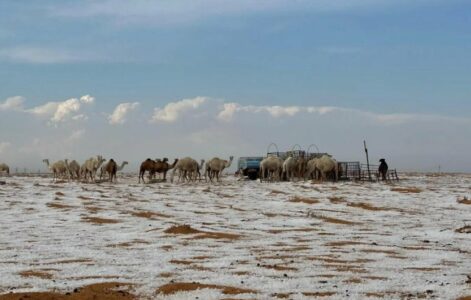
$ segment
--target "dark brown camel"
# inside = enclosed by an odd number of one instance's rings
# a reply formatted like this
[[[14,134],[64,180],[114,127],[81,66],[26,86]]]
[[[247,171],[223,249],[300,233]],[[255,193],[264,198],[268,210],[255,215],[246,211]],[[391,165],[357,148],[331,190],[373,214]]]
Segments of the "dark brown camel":
[[[151,178],[152,178],[155,173],[154,169],[155,167],[156,162],[149,158],[142,162],[140,166],[139,177],[139,184],[141,181],[141,177],[144,184],[145,183],[144,176],[145,172],[148,171]]]
[[[116,162],[112,159],[110,159],[106,165],[105,168],[106,172],[108,173],[110,182],[113,182],[113,177],[116,182],[116,175],[118,166],[117,166]]]

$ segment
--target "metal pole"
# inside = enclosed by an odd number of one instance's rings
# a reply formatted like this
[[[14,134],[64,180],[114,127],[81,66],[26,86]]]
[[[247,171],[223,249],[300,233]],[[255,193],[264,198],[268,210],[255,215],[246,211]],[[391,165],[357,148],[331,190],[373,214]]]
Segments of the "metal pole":
[[[367,165],[368,177],[371,182],[372,180],[371,173],[370,169],[369,160],[368,150],[366,145],[366,141],[364,141],[364,147],[366,155]]]

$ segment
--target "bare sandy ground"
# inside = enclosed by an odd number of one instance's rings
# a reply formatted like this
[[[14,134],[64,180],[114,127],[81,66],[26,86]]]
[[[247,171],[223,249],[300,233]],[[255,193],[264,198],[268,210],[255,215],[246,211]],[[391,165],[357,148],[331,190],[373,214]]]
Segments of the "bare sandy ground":
[[[0,186],[0,295],[0,299],[203,299],[345,299],[457,299],[471,294],[471,175],[430,176],[411,173],[397,184],[347,182],[322,184],[309,182],[260,183],[227,177],[219,184],[196,183],[178,184],[163,183],[139,185],[136,177],[121,178],[118,184],[86,184],[71,182],[53,183],[49,178],[29,177],[2,178],[7,184]]]

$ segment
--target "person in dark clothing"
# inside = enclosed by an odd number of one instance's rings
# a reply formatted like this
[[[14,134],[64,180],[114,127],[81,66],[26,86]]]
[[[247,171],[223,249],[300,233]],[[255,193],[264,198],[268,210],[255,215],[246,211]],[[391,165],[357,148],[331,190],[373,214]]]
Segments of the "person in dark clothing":
[[[386,180],[387,170],[388,172],[388,166],[384,158],[383,158],[379,160],[380,164],[378,170],[381,176],[382,180]]]

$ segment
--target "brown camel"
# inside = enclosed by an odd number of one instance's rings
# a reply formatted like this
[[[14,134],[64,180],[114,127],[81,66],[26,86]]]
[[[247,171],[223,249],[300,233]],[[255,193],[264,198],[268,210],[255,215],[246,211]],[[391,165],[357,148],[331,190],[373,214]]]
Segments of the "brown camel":
[[[141,181],[141,177],[144,184],[145,183],[144,176],[146,171],[149,172],[150,177],[152,178],[154,174],[155,174],[154,169],[156,162],[153,160],[149,158],[142,162],[140,166],[139,177],[139,184]]]
[[[171,166],[168,162],[168,158],[165,158],[161,161],[156,161],[154,165],[154,169],[153,172],[156,173],[163,173],[163,180],[166,180],[166,175],[168,171],[169,170],[174,168],[178,161],[178,159],[175,159],[173,164]]]

